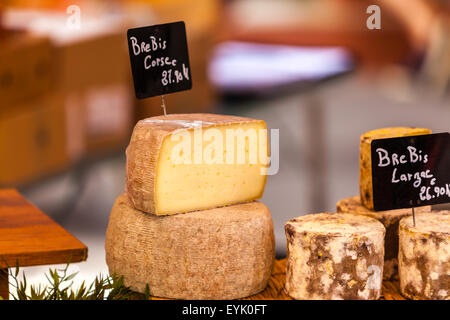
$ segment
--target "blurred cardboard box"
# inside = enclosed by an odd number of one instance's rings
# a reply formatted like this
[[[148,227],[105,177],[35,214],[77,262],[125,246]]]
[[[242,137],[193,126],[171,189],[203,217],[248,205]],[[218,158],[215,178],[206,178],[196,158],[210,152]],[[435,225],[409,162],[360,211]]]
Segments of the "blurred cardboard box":
[[[132,94],[129,86],[122,83],[113,84],[99,88],[90,89],[85,95],[86,125],[86,134],[88,135],[87,144],[87,150],[92,153],[102,151],[102,148],[112,145],[117,146],[124,146],[128,143],[130,136],[133,119],[133,111]]]
[[[32,100],[34,101],[17,106],[17,111],[0,112],[0,148],[1,152],[0,163],[0,186],[14,186],[28,182],[41,177],[61,171],[68,165],[68,156],[66,146],[66,128],[64,100],[57,94],[51,94]]]
[[[118,31],[112,32],[100,32],[87,37],[56,44],[56,60],[59,67],[56,73],[57,84],[56,89],[64,95],[68,114],[67,125],[73,129],[69,130],[68,149],[71,160],[75,161],[85,155],[94,155],[108,152],[123,147],[129,138],[133,117],[132,83],[127,48],[127,41],[125,35]]]
[[[71,19],[73,15],[63,10],[48,10],[17,8],[10,8],[5,11],[3,24],[10,29],[26,29],[29,33],[49,37],[54,48],[54,55],[51,60],[52,66],[55,66],[55,85],[57,89],[66,92],[85,89],[94,86],[99,86],[119,81],[126,81],[125,77],[129,75],[129,67],[125,23],[124,18],[105,10],[93,13],[83,6],[78,9],[83,13],[77,21]]]
[[[58,66],[56,73],[56,78],[57,88],[64,92],[69,92],[83,90],[93,87],[97,87],[119,82],[124,83],[130,80],[129,67],[127,48],[127,41],[124,34],[117,32],[99,33],[89,37],[55,44],[56,52],[55,61]]]
[[[154,12],[160,23],[165,23],[177,21],[184,21],[186,24],[188,33],[192,32],[196,34],[213,32],[218,25],[220,12],[222,5],[222,1],[218,0],[198,0],[194,1],[190,0],[144,0],[144,2],[150,4]]]
[[[81,5],[82,14],[79,28],[71,27],[68,18],[71,16],[64,11],[15,9],[8,10],[5,16],[5,24],[10,27],[23,28],[33,33],[47,36],[51,39],[54,55],[52,61],[54,68],[54,83],[52,91],[60,93],[66,106],[67,115],[68,151],[71,161],[76,161],[88,153],[98,153],[115,149],[122,147],[124,139],[128,137],[129,128],[132,123],[134,102],[130,99],[132,86],[124,17],[106,10],[91,12],[88,5]]]
[[[131,89],[128,85],[121,83],[113,83],[108,85],[94,87],[78,92],[74,92],[65,94],[65,101],[67,120],[68,152],[72,161],[76,161],[84,155],[89,154],[94,155],[110,151],[126,145],[129,141],[133,119],[133,102]]]
[[[99,154],[119,149],[125,145],[125,141],[129,138],[133,117],[132,85],[126,36],[126,32],[116,25],[106,29],[108,18],[100,15],[95,22],[84,22],[90,27],[78,34],[68,30],[53,36],[56,54],[55,61],[58,67],[55,73],[56,83],[56,89],[64,95],[68,115],[67,126],[73,129],[68,130],[68,147],[70,158],[73,162],[85,155]]]
[[[53,49],[50,40],[46,37],[34,36],[26,32],[22,32],[7,30],[0,35],[0,108],[4,110],[9,108],[15,109],[17,104],[33,99],[49,91],[53,83],[54,69]]]
[[[68,115],[67,119],[68,131],[68,149],[71,160],[75,161],[86,155],[95,155],[116,150],[123,147],[128,139],[133,119],[133,109],[131,73],[129,63],[126,33],[117,28],[109,30],[93,28],[87,35],[55,39],[57,69],[56,74],[56,89],[64,95]]]

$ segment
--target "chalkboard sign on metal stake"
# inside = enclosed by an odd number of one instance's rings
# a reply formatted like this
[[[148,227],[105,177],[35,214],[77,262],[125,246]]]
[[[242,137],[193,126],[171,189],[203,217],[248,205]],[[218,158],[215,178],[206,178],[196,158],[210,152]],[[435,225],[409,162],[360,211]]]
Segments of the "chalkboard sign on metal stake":
[[[162,103],[161,107],[163,108],[164,116],[168,115],[167,114],[166,110],[165,97],[166,96],[162,95]]]
[[[388,210],[406,208],[412,208],[413,220],[415,220],[414,207],[450,202],[450,133],[442,133],[372,140],[371,144],[372,162],[373,201],[374,211]]]
[[[178,22],[128,29],[127,36],[130,60],[136,98],[140,99],[162,95],[192,89],[192,82],[187,43],[185,23],[181,21]]]

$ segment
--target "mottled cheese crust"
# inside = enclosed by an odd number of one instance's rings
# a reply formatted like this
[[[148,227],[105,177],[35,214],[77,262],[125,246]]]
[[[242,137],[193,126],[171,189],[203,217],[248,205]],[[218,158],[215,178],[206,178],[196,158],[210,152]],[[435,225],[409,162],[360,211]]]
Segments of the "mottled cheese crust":
[[[384,243],[385,229],[381,223],[369,217],[346,214],[319,213],[302,216],[288,221],[285,226],[287,242],[286,292],[295,299],[312,299],[316,300],[341,299],[378,299],[380,295],[383,269]]]
[[[386,128],[373,130],[363,134],[360,138],[360,195],[362,204],[370,210],[374,210],[373,201],[372,171],[371,152],[371,143],[373,140],[380,139],[427,134],[431,134],[431,130],[423,128],[393,127],[391,128]]]
[[[413,226],[412,217],[406,217],[400,221],[400,228],[399,235],[400,239],[399,254],[399,266],[400,286],[401,292],[406,298],[415,299],[450,300],[450,210],[437,212],[425,213],[416,215],[416,227]]]
[[[383,279],[388,280],[397,280],[398,276],[398,241],[399,243],[398,233],[399,221],[404,217],[411,215],[411,209],[402,209],[382,211],[373,211],[368,209],[361,204],[359,195],[354,197],[344,198],[337,202],[336,207],[338,213],[347,213],[366,216],[376,219],[382,223],[386,229],[385,242],[385,256]],[[431,211],[431,206],[415,207],[416,212],[418,213]]]
[[[208,209],[228,205],[252,201],[263,196],[266,180],[265,172],[268,166],[268,148],[267,129],[264,121],[241,117],[210,114],[170,114],[172,115],[153,117],[139,121],[135,127],[127,151],[127,193],[133,206],[139,210],[158,215],[166,215]],[[241,160],[237,157],[243,154]],[[236,134],[237,138],[231,135]]]
[[[265,288],[272,272],[275,252],[273,226],[270,212],[261,202],[253,202],[191,213],[162,216],[147,214],[132,208],[126,195],[120,195],[112,208],[106,236],[106,260],[111,274],[115,273],[124,277],[124,283],[135,291],[144,293],[147,283],[153,296],[180,299],[236,299],[256,294]]]

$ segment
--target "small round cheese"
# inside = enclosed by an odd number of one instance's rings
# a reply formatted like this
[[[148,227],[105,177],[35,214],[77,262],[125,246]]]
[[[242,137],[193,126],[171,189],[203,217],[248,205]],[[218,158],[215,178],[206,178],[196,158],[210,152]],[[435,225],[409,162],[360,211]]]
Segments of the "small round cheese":
[[[450,299],[450,210],[437,212],[416,214],[416,226],[414,226],[412,217],[406,217],[400,221],[399,238],[400,236],[399,251],[399,265],[400,287],[402,294],[406,297],[412,299]]]
[[[336,207],[338,213],[347,213],[366,216],[374,218],[380,221],[386,229],[385,242],[385,258],[383,275],[383,279],[388,280],[398,279],[398,246],[399,240],[398,235],[399,221],[403,218],[411,215],[411,209],[401,209],[382,211],[373,211],[368,209],[361,204],[359,195],[353,197],[345,198],[337,202]],[[424,212],[431,212],[431,206],[415,207],[415,211],[419,213]]]
[[[274,240],[273,225],[270,212],[261,202],[255,202],[195,212],[165,216],[158,216],[144,213],[135,209],[130,205],[128,198],[125,194],[118,197],[112,209],[106,236],[106,260],[111,274],[115,273],[124,277],[124,283],[137,292],[145,292],[147,283],[152,296],[180,299],[236,299],[256,294],[264,289],[271,275],[274,259]]]
[[[298,217],[287,222],[285,226],[287,241],[287,255],[286,290],[289,295],[296,299],[311,299],[318,300],[337,299],[378,299],[381,292],[383,265],[385,229],[381,223],[369,217],[346,214],[319,213]]]

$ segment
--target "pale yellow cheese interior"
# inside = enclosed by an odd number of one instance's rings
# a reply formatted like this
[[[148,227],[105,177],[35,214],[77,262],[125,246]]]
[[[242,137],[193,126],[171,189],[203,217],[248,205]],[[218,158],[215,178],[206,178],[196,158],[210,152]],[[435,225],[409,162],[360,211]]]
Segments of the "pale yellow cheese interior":
[[[156,214],[165,215],[206,209],[250,201],[260,198],[263,194],[267,176],[264,174],[268,166],[268,151],[267,130],[264,121],[255,121],[247,123],[226,124],[203,127],[201,131],[191,128],[178,130],[164,137],[158,156],[155,181],[155,208]],[[183,148],[182,142],[190,148]],[[198,144],[198,140],[202,140],[202,145]],[[193,148],[196,143],[198,148]],[[241,155],[239,163],[238,155]]]

